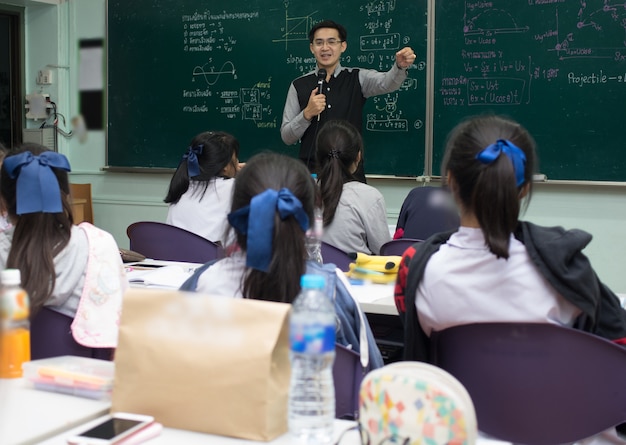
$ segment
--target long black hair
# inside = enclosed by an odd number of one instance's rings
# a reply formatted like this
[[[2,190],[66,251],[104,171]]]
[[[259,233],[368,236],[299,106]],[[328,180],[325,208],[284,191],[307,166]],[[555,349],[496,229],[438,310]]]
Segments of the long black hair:
[[[194,137],[190,144],[188,150],[194,149],[201,152],[197,155],[199,170],[199,174],[190,178],[188,171],[188,160],[185,158],[181,161],[170,182],[168,193],[163,202],[174,204],[178,202],[183,194],[189,189],[190,181],[200,183],[204,186],[194,190],[194,193],[199,193],[201,198],[205,194],[209,184],[212,179],[218,177],[223,177],[222,172],[224,168],[233,162],[233,155],[238,158],[239,152],[239,142],[233,135],[223,132],[203,132]],[[234,165],[236,171],[236,165]]]
[[[306,269],[307,252],[305,246],[305,233],[293,216],[282,220],[276,211],[272,246],[273,244],[272,256],[268,271],[264,272],[251,268],[244,278],[242,294],[247,298],[291,303],[300,291],[300,278]],[[273,152],[264,152],[251,157],[238,175],[234,188],[232,206],[233,212],[250,204],[252,198],[268,189],[279,190],[283,188],[289,189],[293,195],[299,199],[310,221],[313,221],[313,214],[315,194],[315,185],[306,166],[299,160]],[[247,236],[237,232],[237,243],[245,251],[247,247]]]
[[[483,232],[490,251],[498,257],[508,258],[510,236],[517,224],[521,208],[521,196],[527,192],[526,205],[528,204],[532,190],[532,178],[537,162],[534,140],[527,130],[518,123],[510,119],[494,115],[481,115],[467,119],[456,126],[449,134],[442,166],[442,177],[446,177],[448,173],[452,176],[453,182],[451,189],[464,208],[474,214]],[[517,185],[515,170],[509,157],[503,154],[490,164],[483,163],[476,158],[477,154],[498,140],[505,140],[511,142],[522,150],[526,158],[522,184]]]
[[[62,207],[62,211],[58,213],[49,213],[39,212],[17,215],[17,178],[11,178],[3,164],[0,173],[0,191],[9,218],[15,227],[7,260],[6,267],[20,269],[22,285],[29,295],[30,301],[30,314],[32,318],[44,304],[54,290],[56,277],[54,259],[69,243],[73,221],[73,216],[69,199],[70,192],[68,174],[62,169],[51,167],[59,184]],[[6,157],[29,151],[36,157],[49,150],[43,146],[33,143],[26,143],[8,153]]]
[[[357,180],[351,170],[363,149],[363,140],[357,128],[346,120],[330,120],[321,129],[316,140],[316,157],[319,174],[319,180],[324,210],[324,226],[328,226],[333,221],[337,206],[340,200],[344,183]]]

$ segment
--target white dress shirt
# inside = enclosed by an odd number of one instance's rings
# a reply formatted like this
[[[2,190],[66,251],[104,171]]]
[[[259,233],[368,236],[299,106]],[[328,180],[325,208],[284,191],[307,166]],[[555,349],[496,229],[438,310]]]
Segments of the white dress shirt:
[[[428,336],[432,330],[441,330],[451,326],[479,322],[548,322],[570,326],[580,313],[579,309],[559,295],[539,272],[530,259],[525,246],[511,235],[508,259],[498,258],[488,250],[481,229],[462,226],[429,260],[417,292],[416,305],[420,325]]]

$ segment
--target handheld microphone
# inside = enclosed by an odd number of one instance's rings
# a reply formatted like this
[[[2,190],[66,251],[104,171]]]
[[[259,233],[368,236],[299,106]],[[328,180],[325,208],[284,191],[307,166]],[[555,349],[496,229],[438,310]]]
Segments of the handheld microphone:
[[[323,82],[324,82],[327,75],[327,71],[322,68],[318,70],[318,76],[317,74],[318,80],[318,94],[321,94],[323,89]],[[321,114],[322,113],[318,114],[318,122],[319,122]]]

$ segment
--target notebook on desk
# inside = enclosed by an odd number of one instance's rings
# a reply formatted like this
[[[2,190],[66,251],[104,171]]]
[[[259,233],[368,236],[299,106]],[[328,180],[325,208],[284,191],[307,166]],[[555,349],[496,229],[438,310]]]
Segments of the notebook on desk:
[[[137,265],[126,265],[126,272],[129,283],[133,286],[139,286],[154,287],[172,289],[177,289],[191,276],[197,265],[192,266],[179,264],[163,265],[139,263]]]

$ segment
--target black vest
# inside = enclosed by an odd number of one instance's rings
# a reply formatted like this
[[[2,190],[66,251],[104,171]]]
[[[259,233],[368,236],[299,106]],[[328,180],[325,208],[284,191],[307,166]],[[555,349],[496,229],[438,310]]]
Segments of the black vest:
[[[363,122],[363,109],[366,99],[362,94],[361,85],[359,81],[359,69],[353,68],[344,68],[336,78],[333,74],[328,82],[323,83],[323,92],[326,96],[326,109],[321,113],[320,118],[314,117],[301,139],[301,144],[299,156],[306,164],[313,171],[315,163],[315,140],[318,132],[322,125],[329,120],[336,119],[349,120],[361,133]],[[310,74],[296,79],[293,83],[297,93],[301,111],[306,107],[312,90],[317,87],[317,77],[315,73]]]

